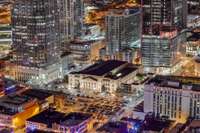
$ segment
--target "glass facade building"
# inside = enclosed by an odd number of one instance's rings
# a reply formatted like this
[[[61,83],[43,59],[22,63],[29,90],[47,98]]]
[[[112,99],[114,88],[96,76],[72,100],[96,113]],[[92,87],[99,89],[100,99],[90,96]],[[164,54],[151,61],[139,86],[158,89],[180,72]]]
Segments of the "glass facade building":
[[[140,26],[141,18],[141,13],[140,9],[129,9],[125,10],[111,10],[105,19],[106,23],[106,35],[107,51],[108,55],[112,55],[116,53],[117,52],[121,52],[125,49],[130,48],[136,45],[138,45],[140,44],[141,32],[141,24]]]
[[[177,52],[178,51],[180,50],[180,46],[178,44],[184,43],[186,40],[186,33],[184,32],[177,35],[172,38],[161,38],[157,36],[143,36],[142,43],[142,54],[143,58],[142,62],[145,67],[171,67],[179,61],[179,58]]]
[[[182,29],[186,27],[187,25],[187,1],[185,0],[146,0],[144,1],[143,2],[143,34],[159,35],[161,30],[163,29],[162,27],[168,26],[174,28],[172,27],[176,27],[178,29]]]
[[[23,69],[16,70],[16,75],[20,75],[23,74],[29,77],[24,79],[28,80],[33,75],[37,75],[38,71],[40,71],[36,69],[44,68],[54,63],[59,59],[62,52],[61,45],[66,35],[66,29],[63,29],[64,25],[66,25],[65,18],[66,17],[64,4],[65,0],[18,0],[14,2],[12,12],[12,38],[13,44],[12,42],[13,52],[13,61],[17,67],[22,67],[27,69],[22,72],[19,72]],[[20,79],[24,81],[23,78]],[[30,72],[31,69],[31,74]]]
[[[181,44],[182,43],[186,41],[186,34],[183,32],[187,25],[187,1],[185,0],[145,0],[147,1],[143,1],[143,33],[141,50],[142,52],[142,64],[146,67],[172,67],[176,62],[177,64],[178,56],[178,51]]]
[[[69,39],[71,39],[72,40],[77,38],[81,36],[82,34],[83,23],[84,17],[83,19],[84,15],[84,4],[83,0],[66,0],[66,4],[67,18],[67,23],[68,35]]]
[[[60,51],[60,40],[59,9],[58,5],[57,0],[17,0],[13,6],[12,17],[12,28],[13,32],[12,36],[14,53],[13,58],[13,59],[16,63],[20,65],[40,67],[45,65],[55,60],[56,60],[59,55]]]

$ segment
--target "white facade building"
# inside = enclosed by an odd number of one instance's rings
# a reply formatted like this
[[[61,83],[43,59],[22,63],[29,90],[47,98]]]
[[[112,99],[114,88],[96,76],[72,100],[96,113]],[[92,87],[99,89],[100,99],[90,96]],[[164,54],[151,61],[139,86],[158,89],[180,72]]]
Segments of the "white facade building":
[[[92,65],[85,69],[81,71],[77,72],[73,72],[70,74],[69,75],[69,88],[81,88],[79,89],[85,91],[104,92],[110,92],[110,93],[114,92],[120,87],[122,83],[132,83],[135,75],[136,75],[138,71],[138,67],[123,61],[111,60],[109,61],[105,61]]]
[[[198,119],[200,118],[200,78],[183,77],[171,76],[156,76],[146,83],[146,84],[144,88],[144,111],[145,113],[152,112],[159,116],[166,116],[170,118],[168,119],[175,120],[180,122],[184,122],[190,117]]]

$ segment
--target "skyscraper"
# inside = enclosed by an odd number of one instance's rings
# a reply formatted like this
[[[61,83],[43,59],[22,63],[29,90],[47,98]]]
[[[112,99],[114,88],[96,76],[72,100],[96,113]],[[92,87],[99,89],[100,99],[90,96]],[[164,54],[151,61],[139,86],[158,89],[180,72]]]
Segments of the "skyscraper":
[[[82,35],[82,31],[84,16],[84,4],[83,0],[66,0],[66,2],[67,8],[66,6],[67,12],[67,22],[68,35],[69,39],[73,40],[74,39],[80,37]]]
[[[158,35],[162,29],[162,27],[168,26],[172,27],[176,26],[176,28],[182,29],[186,27],[187,25],[187,0],[144,0],[143,3],[144,23],[143,27],[144,26],[143,30],[144,34]]]
[[[65,0],[16,0],[13,6],[12,15],[12,26],[13,34],[12,32],[13,50],[14,50],[13,55],[13,61],[16,65],[15,72],[15,78],[22,81],[26,81],[32,78],[38,78],[40,74],[40,71],[47,70],[51,64],[55,64],[59,58],[61,54],[61,42],[64,37],[66,32],[62,29],[65,22],[63,22],[64,14],[62,8],[62,2]]]
[[[142,53],[142,61],[143,65],[147,68],[169,68],[176,64],[178,60],[178,55],[177,55],[180,44],[184,42],[186,37],[185,38],[185,34],[183,31],[184,27],[185,29],[187,25],[187,1],[185,0],[148,0],[143,2],[143,30],[142,45],[141,49]]]
[[[140,43],[140,32],[141,27],[140,25],[141,19],[140,15],[141,15],[140,9],[136,8],[135,9],[131,9],[115,10],[111,10],[107,16],[106,17],[106,36],[107,50],[107,54],[112,57],[111,58],[115,59],[116,54],[117,54],[123,51],[128,48],[130,48],[135,45],[139,45]]]

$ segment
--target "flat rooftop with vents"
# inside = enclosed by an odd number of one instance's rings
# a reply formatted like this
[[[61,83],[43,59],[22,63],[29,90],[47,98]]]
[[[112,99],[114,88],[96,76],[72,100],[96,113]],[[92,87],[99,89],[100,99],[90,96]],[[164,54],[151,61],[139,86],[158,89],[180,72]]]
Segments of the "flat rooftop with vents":
[[[146,84],[152,84],[156,86],[163,87],[169,87],[175,89],[185,89],[186,85],[188,90],[190,87],[190,90],[196,91],[200,91],[200,78],[198,77],[191,77],[175,76],[166,76],[158,75],[149,80]]]
[[[128,133],[128,130],[127,123],[122,122],[118,121],[116,122],[109,122],[105,124],[101,127],[98,129],[97,128],[97,133]]]
[[[59,124],[61,119],[63,119],[65,117],[65,113],[63,113],[56,111],[48,109],[49,110],[46,110],[28,119],[27,120],[27,121],[32,122],[41,123],[47,125],[48,128],[52,128],[52,124],[55,123]]]
[[[149,120],[145,120],[143,127],[144,132],[145,131],[149,131],[150,133],[150,131],[155,132],[162,132],[166,129],[170,127],[172,123],[172,121],[166,120],[151,119],[147,119]]]
[[[23,111],[24,107],[30,107],[36,102],[35,99],[33,99],[29,97],[21,95],[16,95],[16,94],[14,95],[10,95],[1,97],[0,102],[0,113],[6,115],[14,115],[18,113]]]
[[[16,81],[12,79],[7,78],[1,75],[0,76],[0,96],[11,95],[13,95],[21,93],[24,91],[27,91],[25,90],[30,89],[30,86],[27,85]]]
[[[33,100],[33,99],[26,96],[20,95],[7,95],[9,96],[5,96],[0,99],[0,105],[5,106],[10,106],[15,107],[16,106],[20,106],[28,102]]]
[[[39,89],[29,89],[20,94],[27,96],[31,98],[35,98],[39,100],[44,100],[49,97],[53,95],[53,94],[45,90]]]
[[[67,129],[76,128],[80,125],[84,123],[85,124],[92,116],[91,114],[87,114],[83,113],[74,112],[67,114],[53,110],[54,109],[48,109],[28,119],[27,120],[26,125],[27,131],[33,131],[38,130],[51,131],[58,130],[58,133],[60,129],[54,128],[57,127],[64,127]],[[42,125],[40,124],[45,125],[44,128],[39,128],[41,127],[37,125]],[[33,129],[31,128],[36,127]],[[49,130],[46,130],[47,129]]]
[[[121,78],[131,73],[132,72],[136,71],[138,68],[139,67],[132,64],[129,64],[128,62],[116,60],[109,60],[107,61],[102,61],[94,64],[90,66],[83,70],[77,72],[73,72],[70,74],[80,74],[96,76],[103,76],[107,78],[114,79],[114,80],[120,78]]]
[[[73,113],[70,113],[67,115],[62,119],[60,124],[63,126],[67,127],[71,127],[76,126],[82,123],[87,120],[88,120],[93,116],[90,114],[75,112],[71,112]]]

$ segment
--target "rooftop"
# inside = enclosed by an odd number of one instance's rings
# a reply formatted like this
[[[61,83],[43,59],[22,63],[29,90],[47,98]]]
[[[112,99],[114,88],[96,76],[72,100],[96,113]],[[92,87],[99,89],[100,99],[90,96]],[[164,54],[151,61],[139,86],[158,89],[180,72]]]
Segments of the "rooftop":
[[[30,101],[34,100],[33,99],[29,97],[23,95],[19,95],[15,94],[16,95],[11,95],[5,96],[0,99],[0,105],[3,106],[13,106],[11,107],[17,106],[21,106],[29,102]]]
[[[153,84],[157,86],[164,87],[168,87],[176,89],[187,89],[195,91],[200,91],[200,78],[198,77],[191,77],[175,76],[166,76],[158,75],[149,80],[146,84]]]
[[[47,91],[39,89],[29,89],[20,94],[27,96],[31,98],[35,98],[39,100],[44,100],[49,97],[53,95],[53,94]]]
[[[10,94],[9,94],[1,97],[0,100],[0,112],[1,114],[10,115],[14,115],[22,111],[25,106],[28,107],[32,106],[35,102],[35,97],[30,97],[26,95],[16,94],[15,92]],[[17,89],[20,89],[20,87],[17,87]]]
[[[171,121],[167,120],[162,120],[152,119],[148,119],[150,120],[145,120],[143,127],[145,131],[155,131],[160,132],[165,129],[170,127],[171,123]]]
[[[62,125],[70,127],[70,126],[74,126],[78,125],[87,120],[91,118],[93,116],[91,114],[87,114],[83,113],[71,112],[73,113],[70,113],[64,117],[61,121],[61,125]]]
[[[124,117],[120,119],[122,120],[121,121],[129,122],[134,123],[142,123],[142,120],[136,119],[125,117]]]
[[[133,72],[137,70],[138,68],[138,66],[134,65],[124,61],[113,60],[109,60],[107,61],[102,61],[97,63],[90,66],[85,69],[78,72],[73,72],[70,74],[81,74],[90,75],[99,76],[103,76],[110,79],[116,80],[120,78],[124,77]]]
[[[0,105],[0,114],[9,115],[11,116],[17,114],[18,112],[18,111],[11,109],[5,107]]]
[[[29,107],[32,106],[34,103],[33,99],[31,99],[25,96],[15,95],[11,96],[7,96],[1,97],[0,102],[0,113],[6,115],[11,115],[11,116],[23,111],[24,107],[27,106]],[[29,104],[29,103],[33,103],[33,104]]]
[[[5,95],[15,93],[15,92],[20,90],[23,88],[20,88],[19,84],[15,81],[14,80],[2,77],[0,79],[0,90],[4,96]]]
[[[72,72],[75,74],[85,74],[89,75],[102,76],[108,73],[114,69],[118,67],[127,63],[127,62],[115,60],[110,60],[108,61],[104,61],[97,63],[96,63],[81,71],[77,72]]]
[[[60,124],[66,126],[75,126],[80,124],[86,120],[87,120],[93,115],[89,114],[79,113],[75,112],[67,114],[52,110],[53,109],[50,109],[46,110],[28,119],[27,121],[35,122],[40,123],[46,124],[48,128],[52,128],[52,124],[55,123]]]
[[[173,126],[174,121],[169,120],[167,117],[158,117],[154,115],[156,114],[148,113],[145,117],[145,119],[143,123],[144,123],[143,126],[143,130],[150,131],[154,131],[161,132],[163,130],[168,129],[172,124]]]
[[[28,121],[40,123],[46,124],[47,126],[47,127],[51,128],[53,123],[59,123],[61,122],[59,121],[65,117],[65,114],[63,113],[58,112],[50,109],[46,110],[26,120]]]
[[[110,78],[115,80],[125,76],[133,72],[138,69],[137,67],[133,66],[127,66],[121,69],[115,73],[114,74],[110,73],[109,73],[104,77]]]
[[[127,126],[127,124],[123,122],[109,122],[103,125],[103,126],[96,130],[99,132],[108,133],[128,133]]]

